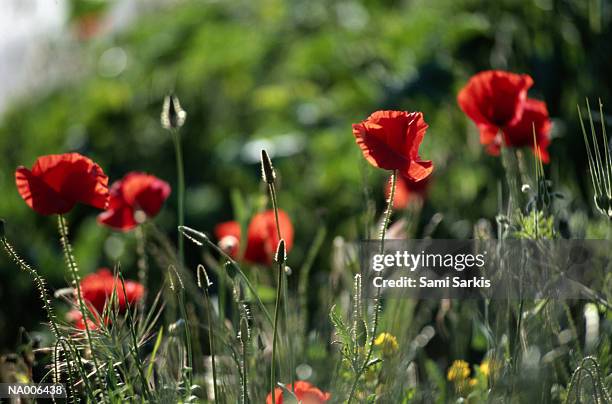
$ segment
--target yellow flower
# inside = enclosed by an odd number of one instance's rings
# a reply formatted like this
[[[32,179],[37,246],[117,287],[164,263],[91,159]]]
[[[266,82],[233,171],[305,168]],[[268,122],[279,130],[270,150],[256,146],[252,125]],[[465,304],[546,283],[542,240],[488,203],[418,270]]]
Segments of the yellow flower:
[[[475,378],[470,378],[468,382],[468,384],[470,387],[474,387],[477,386],[478,382],[479,381]]]
[[[452,364],[448,371],[447,375],[447,379],[458,383],[463,382],[468,378],[471,372],[469,365],[466,361],[460,360],[455,360]]]
[[[384,355],[388,356],[394,353],[398,350],[398,342],[396,337],[389,333],[384,332],[380,334],[375,338],[374,345],[381,347]]]
[[[486,359],[482,361],[479,367],[480,372],[486,377],[488,377],[490,374],[490,363],[488,359]]]

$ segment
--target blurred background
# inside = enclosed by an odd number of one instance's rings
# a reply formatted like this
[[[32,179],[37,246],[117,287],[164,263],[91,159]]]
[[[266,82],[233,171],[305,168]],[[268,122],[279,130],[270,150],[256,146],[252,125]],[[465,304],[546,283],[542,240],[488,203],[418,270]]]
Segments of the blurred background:
[[[19,165],[31,166],[39,155],[77,151],[97,161],[113,181],[132,170],[147,171],[175,185],[175,162],[171,137],[158,124],[164,95],[175,91],[188,115],[181,134],[184,147],[187,185],[186,224],[211,233],[216,223],[234,218],[235,201],[243,201],[254,212],[266,201],[259,177],[259,150],[268,149],[280,174],[279,203],[292,217],[297,239],[288,264],[299,266],[320,225],[326,227],[328,235],[312,273],[312,293],[317,294],[316,282],[327,283],[332,241],[336,235],[352,241],[367,237],[359,219],[372,199],[382,211],[385,174],[368,166],[354,142],[350,127],[377,109],[422,110],[430,127],[421,150],[422,157],[435,161],[436,169],[417,227],[423,227],[437,213],[443,213],[434,237],[469,238],[479,218],[494,219],[498,209],[498,186],[502,171],[499,159],[484,154],[474,125],[467,120],[456,104],[456,93],[476,71],[493,68],[531,74],[535,82],[529,96],[547,101],[554,125],[548,176],[564,195],[564,203],[592,217],[590,181],[576,107],[589,97],[594,106],[599,96],[609,112],[612,88],[612,4],[606,0],[499,0],[326,0],[142,1],[8,0],[0,2],[0,216],[7,220],[7,235],[19,252],[43,274],[54,291],[68,285],[54,219],[37,215],[24,204],[14,185],[14,169]],[[114,232],[96,225],[96,210],[80,206],[68,215],[74,246],[83,274],[120,262],[127,277],[135,278],[134,235]],[[9,351],[19,344],[19,328],[42,330],[44,317],[32,280],[0,253],[0,353]],[[155,222],[176,239],[175,193]],[[329,307],[318,307],[314,294],[311,321],[326,321]],[[192,251],[188,257],[191,265],[200,262]],[[152,274],[153,289],[163,276]]]

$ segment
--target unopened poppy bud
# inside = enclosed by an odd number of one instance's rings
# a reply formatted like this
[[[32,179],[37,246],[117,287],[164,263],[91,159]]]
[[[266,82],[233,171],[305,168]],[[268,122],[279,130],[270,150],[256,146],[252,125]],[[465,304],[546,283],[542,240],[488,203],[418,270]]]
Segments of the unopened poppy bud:
[[[0,238],[4,238],[5,236],[5,221],[4,219],[0,219]]]
[[[276,252],[275,259],[276,262],[283,265],[286,260],[286,253],[285,242],[282,238],[279,242]]]
[[[179,100],[176,96],[172,95],[167,95],[164,100],[161,116],[161,123],[164,128],[169,130],[176,129],[182,127],[185,121],[186,117],[186,113],[181,107]]]
[[[201,246],[209,240],[208,236],[204,233],[191,228],[186,226],[178,226],[178,230],[188,239],[197,245]]]
[[[269,184],[274,183],[276,175],[270,158],[265,149],[261,149],[261,165],[262,175],[263,181]]]

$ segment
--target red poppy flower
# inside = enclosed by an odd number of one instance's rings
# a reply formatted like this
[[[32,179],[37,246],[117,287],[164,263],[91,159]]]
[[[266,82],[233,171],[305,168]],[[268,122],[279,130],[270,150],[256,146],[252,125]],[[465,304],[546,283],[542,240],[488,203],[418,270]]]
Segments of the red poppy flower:
[[[397,177],[396,186],[393,203],[393,208],[398,210],[408,208],[409,203],[414,200],[419,198],[423,198],[427,192],[428,186],[430,182],[430,177],[420,181],[414,181],[408,178],[406,178],[401,175]],[[390,181],[387,181],[384,192],[385,192],[385,198],[389,198],[390,194],[391,185]]]
[[[247,230],[247,245],[244,255],[244,259],[250,262],[268,265],[272,263],[279,240],[277,233],[274,213],[273,209],[256,214],[251,220]],[[237,258],[241,236],[240,226],[236,221],[222,223],[216,226],[215,230],[215,234],[219,242],[220,247],[226,250],[232,257]],[[292,248],[294,231],[291,221],[288,216],[284,211],[279,209],[278,213],[280,230],[283,238],[285,240],[287,253]]]
[[[116,229],[126,231],[131,230],[140,223],[135,214],[139,211],[143,212],[148,217],[154,217],[160,210],[164,202],[168,197],[171,191],[169,184],[152,175],[136,172],[126,174],[123,179],[115,182],[111,187],[109,208],[98,216],[98,221],[103,224]]]
[[[15,174],[16,183],[18,191],[28,206],[42,215],[61,214],[67,213],[79,202],[101,209],[105,208],[108,202],[108,178],[100,167],[90,159],[77,153],[70,153],[66,154],[41,156],[37,159],[31,171],[23,166],[18,167]]]
[[[330,393],[322,391],[308,382],[304,381],[295,381],[293,391],[297,399],[304,404],[319,404],[326,403],[331,397]],[[283,390],[280,388],[275,388],[275,400],[277,404],[283,404]],[[270,391],[266,399],[266,404],[272,404],[272,395]],[[291,390],[291,386],[286,386],[287,390]]]
[[[136,281],[124,280],[125,290],[123,289],[121,280],[117,277],[107,268],[101,268],[95,273],[87,275],[82,279],[80,284],[82,297],[89,304],[99,313],[102,313],[107,300],[111,297],[114,290],[117,297],[118,307],[120,312],[126,311],[128,302],[131,306],[142,299],[145,291],[144,286]]]
[[[418,154],[419,148],[428,127],[423,118],[422,113],[418,112],[409,113],[404,111],[376,111],[363,122],[353,125],[353,134],[367,161],[374,166],[388,170],[398,170],[400,174],[405,176],[415,181],[419,181],[429,176],[433,170],[433,162],[421,160]]]
[[[524,109],[522,117],[516,124],[506,127],[503,132],[506,145],[514,147],[523,147],[530,146],[543,163],[548,163],[550,159],[547,149],[550,143],[550,137],[551,123],[545,102],[533,99],[527,99],[525,103]],[[535,129],[535,140],[539,149],[534,146],[534,127]]]
[[[473,120],[480,130],[480,140],[483,145],[487,146],[490,153],[494,153],[499,150],[499,144],[501,140],[497,134],[507,127],[516,124],[522,117],[528,89],[534,84],[531,76],[514,74],[509,72],[494,70],[481,72],[475,75],[470,79],[466,86],[462,88],[458,95],[458,102],[460,107],[469,118]]]

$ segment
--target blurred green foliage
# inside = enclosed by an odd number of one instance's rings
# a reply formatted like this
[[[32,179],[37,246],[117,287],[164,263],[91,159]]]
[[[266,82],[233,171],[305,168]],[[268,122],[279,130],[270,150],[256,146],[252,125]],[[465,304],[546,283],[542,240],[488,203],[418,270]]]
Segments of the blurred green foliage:
[[[57,289],[67,284],[54,220],[31,212],[16,193],[13,174],[18,165],[32,166],[36,156],[76,150],[96,160],[114,181],[130,170],[144,170],[175,184],[175,163],[170,136],[158,124],[163,96],[174,90],[188,114],[182,133],[188,182],[186,224],[210,232],[216,223],[233,218],[230,199],[231,190],[239,190],[254,211],[261,205],[265,192],[259,180],[258,155],[262,146],[268,149],[280,174],[279,203],[293,218],[297,239],[288,264],[299,266],[319,226],[326,226],[330,234],[355,239],[366,237],[362,220],[369,197],[382,209],[384,174],[365,164],[351,134],[351,125],[378,109],[422,110],[430,127],[420,154],[436,163],[435,177],[422,216],[422,226],[438,211],[445,216],[435,235],[442,237],[470,237],[474,223],[481,217],[494,218],[498,208],[498,187],[502,171],[499,159],[485,155],[473,124],[467,120],[456,105],[455,94],[471,75],[483,69],[496,68],[532,74],[536,83],[529,95],[546,101],[555,124],[549,176],[564,193],[569,204],[592,211],[586,161],[575,108],[587,96],[611,100],[612,6],[605,0],[570,1],[566,0],[485,1],[465,0],[341,0],[238,0],[229,2],[178,2],[169,7],[152,7],[122,32],[97,36],[60,51],[67,74],[45,90],[14,102],[0,124],[0,190],[0,215],[7,219],[7,236]],[[133,235],[117,234],[97,226],[93,210],[81,206],[69,215],[77,255],[84,273],[120,261],[127,276],[134,276]],[[34,329],[42,318],[33,284],[2,256],[0,269],[0,348],[15,345],[18,324]],[[162,228],[175,235],[175,198],[171,198],[156,221]],[[313,283],[321,279],[315,273],[328,271],[330,237],[313,271]],[[326,308],[312,317],[326,321]],[[23,313],[35,310],[38,316]]]

